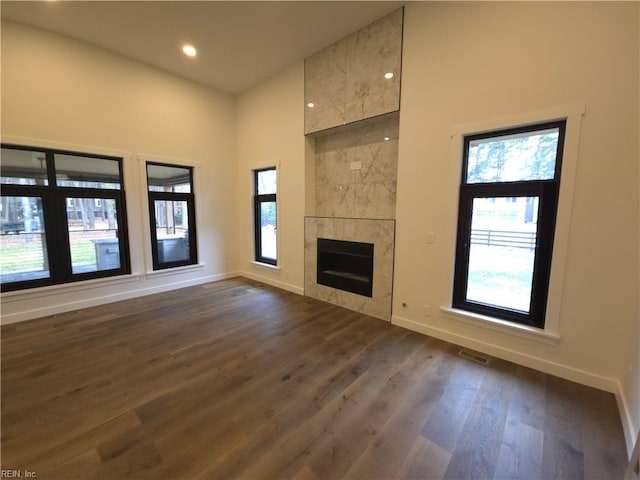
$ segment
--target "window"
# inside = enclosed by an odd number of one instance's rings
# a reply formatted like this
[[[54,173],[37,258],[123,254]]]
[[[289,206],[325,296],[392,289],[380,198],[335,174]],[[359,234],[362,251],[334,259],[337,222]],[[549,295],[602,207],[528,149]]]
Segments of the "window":
[[[254,171],[254,206],[255,212],[254,216],[255,226],[255,257],[256,261],[273,265],[277,265],[277,201],[276,197],[277,189],[277,179],[275,166],[273,167]]]
[[[464,137],[463,164],[459,198],[458,229],[452,306],[456,308],[540,328],[544,328],[560,182],[562,156],[566,121],[559,121]]]
[[[178,166],[148,162],[146,163],[148,191],[153,269],[157,270],[193,264],[197,264],[196,224],[195,226],[195,199],[193,191],[193,167]]]
[[[2,145],[0,223],[0,247],[2,292],[130,273],[129,253],[126,232],[125,193],[122,187],[122,158],[10,145]]]

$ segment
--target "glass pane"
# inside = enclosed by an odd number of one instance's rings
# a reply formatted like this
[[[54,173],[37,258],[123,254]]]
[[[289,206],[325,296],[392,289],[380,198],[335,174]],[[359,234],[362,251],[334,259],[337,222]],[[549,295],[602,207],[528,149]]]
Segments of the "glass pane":
[[[74,274],[114,269],[120,268],[119,244],[117,218],[116,203],[115,199],[93,198],[66,198],[72,268]]]
[[[277,260],[276,224],[276,202],[262,202],[260,205],[260,216],[261,238],[261,257]]]
[[[181,261],[186,261],[190,259],[189,244],[189,223],[187,201],[174,201],[156,200],[154,203],[156,222],[156,231],[158,255],[158,262],[163,263]]]
[[[55,154],[56,180],[58,186],[88,188],[113,189],[120,189],[120,166],[118,161],[114,160],[79,156],[75,155]]]
[[[2,196],[0,206],[0,259],[2,283],[6,283],[44,278],[49,278],[49,270],[42,202],[41,197],[16,197]]]
[[[504,182],[553,179],[555,175],[555,166],[559,132],[558,128],[481,139],[470,141],[469,145],[466,183]]]
[[[21,150],[6,148],[2,148],[1,162],[1,183],[6,184],[33,185],[48,185],[46,157],[44,152]]]
[[[149,191],[170,192],[191,193],[191,169],[179,167],[151,164],[147,164],[147,175]]]
[[[256,172],[258,177],[258,194],[276,194],[276,170],[271,168],[271,170],[259,171]]]
[[[538,197],[497,197],[495,198],[475,198],[473,202],[467,297],[468,301],[529,313],[530,308],[531,292],[537,231],[537,223]]]

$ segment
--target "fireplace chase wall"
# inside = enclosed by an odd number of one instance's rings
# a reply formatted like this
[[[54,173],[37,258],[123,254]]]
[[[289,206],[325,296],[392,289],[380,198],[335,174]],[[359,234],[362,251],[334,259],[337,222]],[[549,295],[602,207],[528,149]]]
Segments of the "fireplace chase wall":
[[[398,150],[402,30],[403,14],[399,10],[305,60],[305,133],[314,140],[307,145],[313,146],[313,169],[308,171],[307,184],[313,186],[307,196],[305,226],[305,295],[389,321],[391,316]],[[361,253],[349,255],[330,249],[322,254],[323,240],[330,246],[342,241],[371,245],[373,261],[364,261]],[[318,248],[320,244],[320,267],[318,270]]]

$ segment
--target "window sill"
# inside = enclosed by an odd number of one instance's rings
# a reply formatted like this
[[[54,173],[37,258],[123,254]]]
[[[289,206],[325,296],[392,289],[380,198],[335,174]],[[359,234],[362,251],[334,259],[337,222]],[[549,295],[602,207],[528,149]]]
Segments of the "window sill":
[[[26,298],[35,298],[49,296],[56,294],[63,290],[65,294],[95,288],[99,288],[133,282],[138,282],[141,276],[137,274],[125,274],[123,275],[113,276],[95,279],[79,281],[26,289],[7,292],[2,293],[3,302],[21,301]]]
[[[485,328],[505,334],[530,340],[549,345],[556,345],[560,342],[560,337],[557,333],[547,331],[537,328],[518,324],[486,316],[448,307],[441,307],[441,311],[449,318],[468,324]]]
[[[257,266],[272,270],[281,271],[281,267],[278,266],[256,261],[251,261],[250,263]]]
[[[158,278],[172,275],[185,273],[198,270],[202,270],[205,266],[205,264],[196,264],[192,265],[189,265],[158,270],[150,271],[145,274],[145,278],[155,277]]]

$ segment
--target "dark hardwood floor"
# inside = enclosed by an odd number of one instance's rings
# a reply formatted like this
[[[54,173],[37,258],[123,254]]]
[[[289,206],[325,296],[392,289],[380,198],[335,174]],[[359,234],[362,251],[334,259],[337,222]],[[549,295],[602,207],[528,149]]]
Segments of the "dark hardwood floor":
[[[176,479],[180,478],[233,479],[433,478],[512,479],[621,479],[627,462],[621,424],[613,395],[492,358],[487,366],[459,357],[457,347],[354,312],[239,278],[2,327],[1,384],[2,468],[36,473],[38,479]]]

